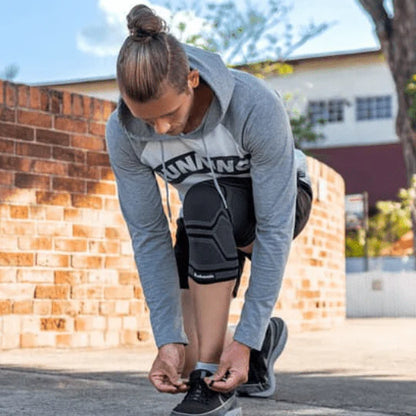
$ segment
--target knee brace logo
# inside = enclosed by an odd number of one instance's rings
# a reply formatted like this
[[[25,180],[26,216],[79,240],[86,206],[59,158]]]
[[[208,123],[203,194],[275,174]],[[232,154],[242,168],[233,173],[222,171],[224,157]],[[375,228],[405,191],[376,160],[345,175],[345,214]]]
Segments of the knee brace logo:
[[[195,272],[193,273],[193,277],[197,278],[206,279],[211,279],[215,278],[215,275],[213,274],[202,274]]]

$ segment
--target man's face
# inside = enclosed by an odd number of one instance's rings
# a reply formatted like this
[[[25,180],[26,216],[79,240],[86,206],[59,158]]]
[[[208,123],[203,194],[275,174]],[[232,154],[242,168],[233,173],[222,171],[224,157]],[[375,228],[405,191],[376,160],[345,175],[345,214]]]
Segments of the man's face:
[[[192,85],[188,82],[187,88],[183,93],[179,93],[171,86],[167,84],[161,97],[144,103],[137,102],[127,97],[122,97],[133,116],[142,120],[154,128],[156,133],[162,135],[178,135],[184,131],[190,115],[194,98],[194,90]]]

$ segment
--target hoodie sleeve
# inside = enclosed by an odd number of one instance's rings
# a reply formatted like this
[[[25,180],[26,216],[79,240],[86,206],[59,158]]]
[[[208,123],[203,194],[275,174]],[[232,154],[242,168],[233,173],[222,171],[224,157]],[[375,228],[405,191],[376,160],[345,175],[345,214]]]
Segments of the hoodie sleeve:
[[[183,328],[179,283],[169,228],[163,210],[159,191],[156,180],[152,171],[148,166],[142,164],[134,152],[126,134],[120,126],[116,111],[108,119],[106,130],[106,137],[111,165],[116,177],[120,206],[131,236],[135,259],[137,266],[146,301],[150,311],[151,323],[157,347],[170,343],[188,343]]]
[[[257,102],[248,116],[243,135],[243,147],[251,153],[251,171],[256,221],[256,237],[253,248],[250,279],[240,320],[233,339],[252,348],[260,350],[270,317],[279,293],[293,235],[296,193],[294,147],[289,121],[281,99],[269,90]]]

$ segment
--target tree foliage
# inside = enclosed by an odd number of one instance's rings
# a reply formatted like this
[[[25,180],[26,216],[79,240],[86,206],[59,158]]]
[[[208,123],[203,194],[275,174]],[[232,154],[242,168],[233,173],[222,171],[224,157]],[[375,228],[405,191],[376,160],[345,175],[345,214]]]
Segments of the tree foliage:
[[[415,187],[416,181],[409,189],[400,189],[398,196],[400,201],[380,201],[376,203],[377,213],[370,218],[369,221],[367,237],[368,251],[369,256],[379,256],[382,251],[390,247],[412,228],[411,216],[411,212],[415,195]],[[346,257],[364,257],[365,231],[363,229],[349,232],[346,237]]]
[[[413,93],[409,95],[408,83],[416,72],[416,0],[396,0],[392,1],[372,0],[358,0],[373,22],[375,31],[380,42],[383,53],[387,60],[396,88],[398,100],[398,111],[396,121],[396,132],[402,145],[407,175],[408,186],[412,184],[412,179],[416,172],[416,122],[412,119],[413,109],[415,105]],[[416,247],[416,220],[416,209],[412,209],[412,220],[414,233],[414,247]]]

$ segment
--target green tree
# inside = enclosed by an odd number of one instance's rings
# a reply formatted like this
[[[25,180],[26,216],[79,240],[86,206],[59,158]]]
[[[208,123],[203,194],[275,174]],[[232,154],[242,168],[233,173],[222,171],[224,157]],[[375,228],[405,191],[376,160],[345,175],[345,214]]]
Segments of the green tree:
[[[225,1],[216,3],[212,2],[206,4],[196,1],[188,2],[186,8],[193,11],[188,17],[197,16],[202,17],[201,30],[198,34],[187,35],[187,21],[181,20],[174,20],[180,10],[167,3],[166,7],[172,12],[171,21],[179,32],[181,41],[213,51],[221,54],[229,66],[249,72],[258,77],[263,78],[276,74],[283,75],[291,74],[293,68],[284,61],[298,48],[314,37],[318,36],[331,25],[327,22],[316,24],[312,22],[308,25],[295,29],[290,22],[291,3],[286,0],[267,0],[261,8],[258,3],[253,4],[251,0],[246,0],[242,6],[242,2]],[[323,138],[323,134],[312,123],[308,116],[300,113],[293,104],[293,97],[288,95],[285,98],[296,146],[300,148],[306,143],[315,142]],[[183,19],[187,19],[187,15],[179,13]]]
[[[416,122],[412,121],[410,108],[412,104],[412,99],[409,95],[407,86],[416,70],[416,0],[396,0],[392,1],[372,0],[358,0],[373,22],[375,31],[380,43],[382,51],[385,56],[395,84],[398,100],[398,111],[396,121],[396,132],[402,145],[407,175],[408,186],[412,184],[412,179],[416,172]],[[414,233],[414,247],[416,247],[416,210],[412,208],[412,220]]]
[[[400,189],[398,196],[400,201],[380,201],[376,203],[377,213],[371,217],[370,216],[367,236],[368,252],[370,256],[379,256],[383,250],[390,247],[412,228],[411,215],[413,204],[415,189],[413,185],[407,189]],[[346,237],[346,257],[360,257],[364,256],[364,242],[365,234],[364,230],[356,230],[348,233]]]

